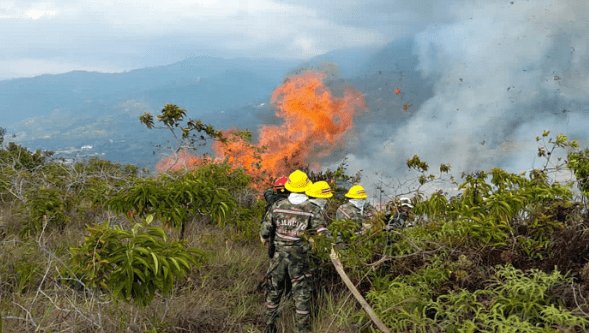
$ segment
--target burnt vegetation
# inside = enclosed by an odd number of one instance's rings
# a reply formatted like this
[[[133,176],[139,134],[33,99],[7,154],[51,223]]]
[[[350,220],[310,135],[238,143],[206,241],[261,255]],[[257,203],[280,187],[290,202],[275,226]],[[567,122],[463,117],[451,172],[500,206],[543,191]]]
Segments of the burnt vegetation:
[[[263,331],[263,292],[258,290],[267,266],[265,250],[258,242],[258,231],[265,204],[255,190],[259,180],[225,163],[206,161],[193,170],[151,174],[132,165],[123,165],[95,158],[69,165],[53,158],[49,152],[33,151],[6,141],[2,134],[0,156],[0,332],[38,331],[43,332],[257,332]],[[418,173],[411,227],[385,232],[381,214],[372,221],[373,228],[359,236],[348,221],[333,221],[328,228],[344,240],[336,246],[347,272],[387,327],[396,332],[585,332],[589,326],[589,217],[586,210],[589,191],[589,152],[562,134],[552,138],[548,131],[538,137],[538,155],[547,161],[541,169],[514,174],[498,168],[463,175],[459,181],[450,177],[447,183],[457,191],[424,193],[421,189],[450,171],[450,165],[441,165],[439,175],[430,174],[428,164],[417,156],[410,157],[407,166]],[[327,259],[332,240],[319,238],[313,240],[316,269],[313,327],[316,332],[370,332],[376,329],[352,298]],[[313,180],[330,180],[336,195],[327,208],[326,216],[333,216],[347,184],[358,181],[361,175],[347,175],[345,163],[338,169],[309,174]],[[199,140],[221,138],[216,130],[200,123],[182,128],[182,145],[197,131]],[[172,132],[183,113],[169,105],[170,119],[158,118]],[[293,310],[288,301],[282,310],[282,330],[291,331]],[[154,128],[153,118],[144,114],[141,121]]]

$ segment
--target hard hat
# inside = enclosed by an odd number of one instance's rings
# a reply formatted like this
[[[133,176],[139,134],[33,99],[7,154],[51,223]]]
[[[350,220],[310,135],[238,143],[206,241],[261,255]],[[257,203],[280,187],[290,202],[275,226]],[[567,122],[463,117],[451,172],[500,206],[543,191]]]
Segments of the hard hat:
[[[274,181],[273,185],[273,189],[276,190],[284,191],[284,187],[286,183],[288,180],[288,178],[284,176],[281,176]]]
[[[355,199],[366,199],[367,195],[365,189],[360,185],[353,185],[348,191],[345,195],[345,197]]]
[[[284,186],[287,190],[294,193],[304,193],[312,183],[308,178],[307,174],[299,170],[294,170],[288,177],[287,181]]]
[[[411,204],[411,200],[409,198],[405,197],[401,197],[399,200],[400,204],[401,207],[405,206],[406,207],[412,208],[415,207]]]
[[[314,183],[306,190],[305,194],[310,197],[317,198],[331,198],[333,195],[332,191],[329,184],[325,181],[319,181]]]

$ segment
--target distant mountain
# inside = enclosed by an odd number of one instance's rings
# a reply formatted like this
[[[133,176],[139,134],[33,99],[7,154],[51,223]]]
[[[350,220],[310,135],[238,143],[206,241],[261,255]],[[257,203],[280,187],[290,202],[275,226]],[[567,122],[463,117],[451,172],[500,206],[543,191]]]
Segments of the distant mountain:
[[[0,106],[1,122],[8,127],[31,117],[44,116],[55,110],[87,115],[99,115],[116,105],[128,100],[139,100],[158,107],[168,102],[173,102],[189,109],[201,112],[241,106],[251,101],[266,97],[269,91],[281,81],[286,73],[296,66],[296,62],[267,59],[224,59],[205,57],[199,57],[185,60],[171,65],[141,69],[120,73],[103,73],[76,71],[63,74],[0,81]]]
[[[17,142],[33,149],[48,149],[71,155],[96,154],[115,161],[126,162],[151,167],[159,158],[159,154],[153,152],[155,145],[162,145],[171,136],[164,131],[148,130],[139,123],[138,116],[144,112],[157,113],[166,102],[178,105],[188,110],[188,117],[200,119],[219,128],[241,127],[255,131],[262,122],[273,122],[273,111],[267,106],[270,95],[289,73],[304,67],[335,69],[338,82],[352,85],[365,94],[371,111],[358,119],[359,134],[371,126],[385,126],[387,122],[399,124],[411,115],[401,111],[404,102],[417,106],[429,93],[427,85],[420,81],[415,71],[416,62],[411,52],[412,40],[401,40],[380,49],[350,49],[331,52],[302,63],[288,60],[198,57],[163,66],[139,69],[121,73],[103,73],[76,71],[63,74],[0,81],[0,127],[5,127]],[[392,89],[397,86],[414,92],[402,98],[392,93]],[[415,91],[420,91],[420,96],[415,96]],[[386,130],[392,130],[388,124]]]

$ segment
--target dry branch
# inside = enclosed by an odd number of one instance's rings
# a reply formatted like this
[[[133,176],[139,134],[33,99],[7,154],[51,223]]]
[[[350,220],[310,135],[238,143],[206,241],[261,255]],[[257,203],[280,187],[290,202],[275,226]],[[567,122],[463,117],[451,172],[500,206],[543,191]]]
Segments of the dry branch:
[[[332,247],[330,255],[330,258],[336,270],[343,281],[356,299],[357,300],[379,330],[385,333],[390,333],[390,329],[384,325],[384,324],[378,317],[374,311],[357,289],[347,275],[339,258],[339,257]]]

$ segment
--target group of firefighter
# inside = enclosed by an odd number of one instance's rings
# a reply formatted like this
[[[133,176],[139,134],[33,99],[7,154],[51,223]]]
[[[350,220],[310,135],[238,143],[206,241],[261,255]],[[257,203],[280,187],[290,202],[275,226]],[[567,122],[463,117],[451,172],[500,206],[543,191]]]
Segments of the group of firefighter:
[[[327,227],[325,208],[328,199],[334,196],[328,181],[312,182],[306,173],[296,170],[287,177],[280,177],[274,182],[273,187],[264,193],[268,206],[261,225],[260,235],[262,243],[267,245],[271,263],[267,273],[268,285],[265,304],[266,308],[266,332],[272,333],[277,331],[276,323],[279,313],[280,302],[284,295],[286,286],[290,284],[292,297],[295,304],[295,332],[310,332],[310,303],[313,290],[311,269],[310,244],[306,235],[313,234],[321,234],[332,239],[336,242],[340,241],[338,235],[332,236]],[[364,233],[370,226],[369,222],[378,212],[368,201],[365,189],[360,185],[352,185],[344,196],[349,200],[337,208],[335,220],[351,220],[357,224],[357,233]],[[408,222],[409,212],[413,207],[409,198],[400,198],[393,213],[388,206],[385,218],[385,231],[404,227]]]

